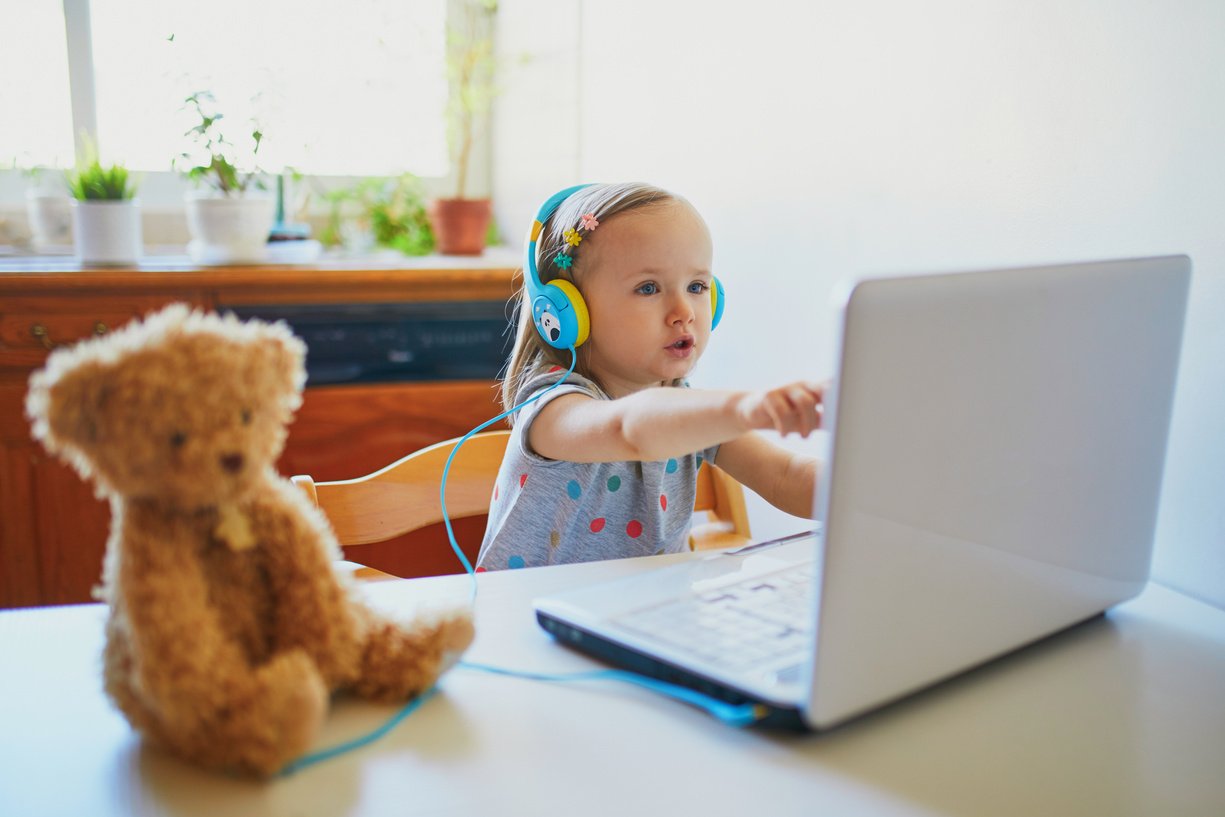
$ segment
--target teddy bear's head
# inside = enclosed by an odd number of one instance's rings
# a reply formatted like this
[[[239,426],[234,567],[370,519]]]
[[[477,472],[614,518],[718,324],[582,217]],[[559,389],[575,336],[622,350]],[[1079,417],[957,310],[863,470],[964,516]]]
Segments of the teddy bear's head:
[[[53,352],[44,368],[32,374],[26,406],[35,437],[97,485],[100,494],[114,493],[133,499],[152,499],[186,511],[237,501],[273,466],[283,447],[293,412],[302,403],[305,345],[284,326],[194,311],[177,303],[106,336]]]

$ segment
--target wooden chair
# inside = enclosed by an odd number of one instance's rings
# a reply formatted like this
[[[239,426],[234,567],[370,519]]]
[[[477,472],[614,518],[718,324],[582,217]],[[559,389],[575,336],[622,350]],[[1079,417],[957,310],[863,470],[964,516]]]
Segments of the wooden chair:
[[[751,537],[743,486],[724,471],[704,461],[697,474],[697,490],[694,508],[695,513],[705,512],[707,522],[694,525],[690,532],[689,543],[691,551],[728,547],[741,546],[748,543]]]
[[[445,463],[459,437],[422,448],[373,473],[356,479],[317,483],[308,475],[293,476],[292,481],[325,512],[342,547],[349,547],[380,542],[413,533],[443,521],[438,491]],[[479,518],[482,531],[495,481],[510,433],[501,429],[472,435],[457,453],[448,478],[447,510],[454,527],[462,520]],[[694,526],[689,537],[691,550],[741,545],[749,541],[749,527],[742,486],[719,469],[704,463],[698,474],[696,512],[706,512],[708,521]],[[475,563],[480,537],[456,535],[470,562]],[[359,578],[391,578],[390,573],[350,563]],[[451,572],[460,572],[463,568],[451,553]]]

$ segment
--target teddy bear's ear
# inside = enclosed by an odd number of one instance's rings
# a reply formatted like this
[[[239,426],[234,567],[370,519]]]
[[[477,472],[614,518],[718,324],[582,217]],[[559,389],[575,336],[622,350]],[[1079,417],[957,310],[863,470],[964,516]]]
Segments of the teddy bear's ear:
[[[26,412],[32,422],[33,437],[43,441],[51,451],[60,451],[65,446],[87,450],[98,437],[98,425],[112,393],[110,371],[114,366],[95,360],[82,361],[72,366],[56,366],[59,361],[52,359],[47,367],[34,373],[31,377],[26,403]]]
[[[261,361],[266,364],[277,393],[284,395],[298,395],[304,386],[306,378],[304,364],[306,349],[305,344],[289,330],[287,325],[279,323],[259,326],[259,345]],[[297,407],[299,401],[293,400],[293,407]]]

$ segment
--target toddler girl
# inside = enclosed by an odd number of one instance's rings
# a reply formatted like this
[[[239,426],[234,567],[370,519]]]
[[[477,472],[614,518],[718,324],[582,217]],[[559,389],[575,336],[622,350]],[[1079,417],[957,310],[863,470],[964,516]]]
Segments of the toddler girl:
[[[760,428],[806,436],[820,425],[822,386],[802,381],[765,391],[714,391],[689,388],[686,379],[707,347],[716,313],[711,239],[704,221],[686,200],[660,189],[637,183],[584,186],[547,202],[527,243],[541,283],[561,279],[576,288],[588,317],[576,339],[577,350],[550,346],[560,335],[554,315],[533,315],[532,291],[520,293],[518,335],[503,379],[502,398],[507,409],[537,397],[511,418],[512,432],[491,501],[488,525],[478,558],[478,571],[685,551],[695,498],[697,470],[704,460],[715,464],[780,509],[803,517],[812,517],[817,461],[783,450],[752,431]]]

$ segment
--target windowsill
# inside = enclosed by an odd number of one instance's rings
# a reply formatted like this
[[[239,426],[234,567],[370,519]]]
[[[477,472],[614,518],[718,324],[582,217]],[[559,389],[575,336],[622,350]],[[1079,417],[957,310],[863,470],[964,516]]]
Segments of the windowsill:
[[[245,263],[241,266],[269,266],[298,265],[322,269],[358,268],[367,269],[429,269],[496,268],[517,267],[521,259],[518,250],[504,245],[488,246],[480,256],[449,256],[433,254],[424,256],[407,256],[394,250],[377,250],[356,252],[339,249],[326,249],[317,257],[305,262],[295,260],[291,253],[275,252],[261,264]],[[72,245],[49,246],[36,251],[27,246],[0,244],[0,272],[37,271],[58,271],[77,266]],[[189,257],[184,245],[146,245],[143,256],[135,266],[139,268],[182,269],[202,266]],[[287,245],[294,242],[280,242]]]

